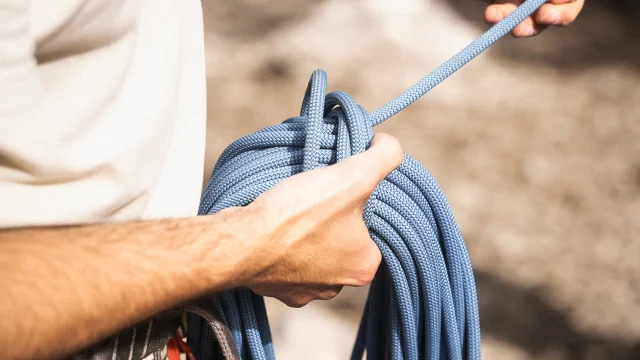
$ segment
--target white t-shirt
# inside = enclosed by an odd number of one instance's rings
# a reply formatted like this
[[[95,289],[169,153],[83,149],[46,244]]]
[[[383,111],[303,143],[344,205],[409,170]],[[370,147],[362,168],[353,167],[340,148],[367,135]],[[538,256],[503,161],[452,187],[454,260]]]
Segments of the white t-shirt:
[[[0,227],[99,222],[143,218],[190,216],[197,213],[203,174],[206,117],[205,72],[202,10],[199,0],[0,0]]]

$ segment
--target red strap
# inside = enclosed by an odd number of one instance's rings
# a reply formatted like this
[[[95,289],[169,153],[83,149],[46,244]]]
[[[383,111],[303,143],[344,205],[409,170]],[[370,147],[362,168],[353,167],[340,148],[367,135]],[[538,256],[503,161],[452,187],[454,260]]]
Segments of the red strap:
[[[190,360],[195,360],[195,358],[190,347],[188,346],[178,334],[176,334],[168,341],[167,346],[167,356],[168,360],[180,360],[180,353],[181,351],[186,354],[187,358]]]
[[[179,335],[176,335],[175,337],[178,344],[182,352],[186,354],[188,359],[191,360],[195,360],[195,356],[194,356],[190,347]]]
[[[168,360],[180,360],[180,350],[174,336],[168,341],[167,346],[167,356]]]

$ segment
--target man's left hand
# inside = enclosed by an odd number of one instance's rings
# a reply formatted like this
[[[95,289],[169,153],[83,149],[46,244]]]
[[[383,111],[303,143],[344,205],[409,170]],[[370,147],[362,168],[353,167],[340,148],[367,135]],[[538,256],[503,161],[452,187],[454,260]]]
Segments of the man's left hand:
[[[565,26],[574,22],[584,6],[584,0],[550,0],[550,1],[512,30],[511,34],[515,37],[526,37],[533,36],[538,34],[549,26]],[[491,0],[491,4],[485,9],[484,19],[487,24],[494,24],[505,18],[523,2],[522,0]]]

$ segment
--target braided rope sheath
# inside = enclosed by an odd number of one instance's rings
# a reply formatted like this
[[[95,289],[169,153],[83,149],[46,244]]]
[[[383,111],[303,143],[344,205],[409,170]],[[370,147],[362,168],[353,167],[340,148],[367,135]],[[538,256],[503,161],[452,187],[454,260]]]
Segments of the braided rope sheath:
[[[383,257],[383,262],[372,284],[351,359],[361,359],[365,350],[369,359],[480,359],[480,328],[476,292],[471,263],[463,240],[445,197],[435,180],[415,159],[406,154],[400,167],[378,185],[365,206],[364,220]],[[323,70],[316,70],[311,77],[304,99],[300,115],[237,140],[230,145],[219,158],[201,200],[200,214],[213,214],[230,206],[244,206],[281,181],[300,172],[333,164],[367,149],[373,136],[372,127],[390,118],[415,101],[474,58],[544,4],[546,0],[528,0],[510,15],[456,55],[385,106],[369,114],[346,93],[338,91],[326,94],[327,79]],[[230,328],[235,343],[243,359],[275,359],[263,298],[246,289],[236,289],[224,293],[211,300]],[[202,320],[192,316],[189,320],[189,339],[197,359],[207,360],[215,357],[212,333]]]

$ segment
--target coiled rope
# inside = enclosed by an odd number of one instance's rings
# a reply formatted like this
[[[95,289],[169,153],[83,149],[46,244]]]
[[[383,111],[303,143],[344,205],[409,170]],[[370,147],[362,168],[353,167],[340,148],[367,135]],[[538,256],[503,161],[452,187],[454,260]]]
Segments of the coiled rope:
[[[383,262],[372,284],[352,354],[352,359],[361,359],[365,350],[369,359],[480,359],[480,328],[475,284],[469,256],[448,204],[436,181],[415,159],[405,154],[402,165],[377,186],[364,208],[364,220],[383,257]],[[464,49],[396,98],[372,113],[368,113],[346,93],[337,91],[326,94],[326,74],[320,69],[313,73],[305,94],[300,115],[241,138],[231,144],[220,156],[201,199],[200,214],[213,214],[230,206],[244,206],[281,181],[300,172],[335,163],[366,150],[373,136],[372,127],[390,118],[415,101],[474,58],[544,4],[547,0],[527,0],[519,8]],[[243,359],[275,359],[264,300],[247,289],[237,289],[220,294],[211,300],[228,325],[239,353]],[[207,360],[214,357],[215,342],[210,330],[201,319],[191,315],[189,319],[189,340],[197,359]]]

